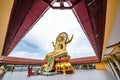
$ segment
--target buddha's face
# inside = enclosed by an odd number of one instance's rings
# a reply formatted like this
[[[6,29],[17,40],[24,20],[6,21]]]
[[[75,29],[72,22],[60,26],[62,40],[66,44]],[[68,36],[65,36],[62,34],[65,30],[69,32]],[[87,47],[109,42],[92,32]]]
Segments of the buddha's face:
[[[62,38],[60,37],[58,37],[58,41],[62,41]]]

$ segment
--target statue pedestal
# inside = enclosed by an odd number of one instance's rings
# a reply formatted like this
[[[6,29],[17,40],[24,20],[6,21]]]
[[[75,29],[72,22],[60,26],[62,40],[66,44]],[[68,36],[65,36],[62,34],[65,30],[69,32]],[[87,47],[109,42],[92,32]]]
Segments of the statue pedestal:
[[[58,72],[62,72],[64,74],[69,74],[74,73],[74,69],[69,61],[70,60],[70,56],[66,56],[68,57],[56,58],[55,59],[55,71]]]

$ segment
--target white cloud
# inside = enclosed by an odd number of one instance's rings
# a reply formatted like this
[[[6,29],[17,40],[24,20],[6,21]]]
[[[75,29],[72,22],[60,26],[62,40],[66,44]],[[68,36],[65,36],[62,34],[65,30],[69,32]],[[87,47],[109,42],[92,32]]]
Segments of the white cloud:
[[[9,56],[16,57],[24,58],[37,59],[44,59],[43,55],[42,57],[40,53],[32,53],[20,51],[14,51],[14,52],[9,55]]]
[[[39,47],[39,49],[42,49],[41,48],[47,52],[48,53],[43,53],[40,51],[40,54],[42,54],[42,58],[43,58],[44,55],[44,58],[46,54],[53,51],[53,46],[52,48],[51,42],[55,41],[56,38],[59,33],[63,32],[67,32],[69,37],[71,37],[73,33],[74,35],[74,37],[71,43],[69,45],[68,43],[67,49],[72,58],[75,58],[89,56],[94,56],[95,54],[90,44],[81,28],[79,23],[77,22],[76,18],[73,13],[72,10],[55,10],[49,9],[44,15],[35,25],[23,39],[24,39],[29,42]],[[36,54],[34,53],[30,53],[30,54],[26,52],[20,52],[20,54],[18,54],[19,52],[12,54],[12,56],[19,56],[23,57],[28,56],[33,58],[34,57],[38,58],[39,57],[38,56],[41,57],[41,55]],[[36,55],[37,55],[38,55],[37,57]],[[31,56],[32,55],[34,56]]]

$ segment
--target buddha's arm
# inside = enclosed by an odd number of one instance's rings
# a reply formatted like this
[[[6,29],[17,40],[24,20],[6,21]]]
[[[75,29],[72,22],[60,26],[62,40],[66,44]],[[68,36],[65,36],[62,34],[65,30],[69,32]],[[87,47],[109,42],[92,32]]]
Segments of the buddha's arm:
[[[71,38],[70,41],[68,37],[68,41],[65,43],[67,44],[71,42],[73,38],[74,35],[73,34]]]
[[[63,41],[62,46],[63,46],[62,50],[66,50],[66,45]]]

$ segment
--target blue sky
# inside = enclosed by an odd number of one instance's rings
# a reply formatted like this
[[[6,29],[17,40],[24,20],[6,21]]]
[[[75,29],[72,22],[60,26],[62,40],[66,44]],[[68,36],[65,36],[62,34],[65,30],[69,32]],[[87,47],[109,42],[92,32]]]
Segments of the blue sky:
[[[58,34],[62,32],[67,32],[69,37],[71,37],[73,33],[74,35],[72,42],[67,45],[67,50],[69,55],[73,58],[78,58],[82,57],[95,56],[95,54],[92,48],[90,43],[89,42],[76,18],[72,11],[73,10],[54,10],[50,8],[43,16],[35,25],[26,35],[17,45],[14,49],[10,54],[9,56],[19,57],[26,58],[40,59],[44,59],[45,55],[53,51],[53,47],[51,43],[51,42],[55,42],[55,40]]]

